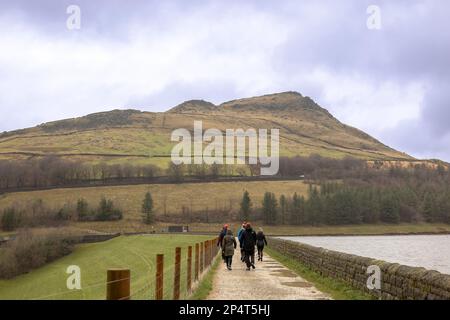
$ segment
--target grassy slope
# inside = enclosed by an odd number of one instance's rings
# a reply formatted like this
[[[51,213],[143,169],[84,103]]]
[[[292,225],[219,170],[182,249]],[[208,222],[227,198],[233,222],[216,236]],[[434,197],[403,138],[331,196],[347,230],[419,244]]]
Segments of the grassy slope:
[[[167,164],[167,158],[174,144],[170,140],[171,131],[177,128],[192,129],[194,120],[203,120],[203,128],[217,128],[223,131],[228,128],[280,129],[280,154],[285,156],[317,154],[338,159],[348,155],[366,159],[383,159],[396,158],[411,159],[408,155],[392,150],[360,131],[340,123],[325,110],[297,94],[286,93],[229,102],[212,109],[205,109],[200,105],[193,105],[189,108],[179,108],[175,111],[161,113],[118,111],[96,114],[81,118],[60,121],[33,128],[15,132],[0,136],[0,153],[25,152],[41,155],[52,153],[61,155],[70,154],[70,158],[79,158],[89,162],[97,162],[103,160],[115,162],[153,163],[163,167]],[[118,154],[124,157],[110,158],[93,154]],[[16,158],[21,156],[11,154],[1,156],[5,158]],[[133,155],[151,156],[152,158],[133,157]],[[81,153],[87,153],[92,155],[74,156]]]
[[[249,190],[254,207],[259,206],[265,191],[274,191],[278,197],[280,194],[291,195],[295,192],[306,196],[307,187],[302,181],[270,181],[266,182],[237,182],[196,184],[173,184],[103,187],[67,189],[59,189],[29,192],[23,192],[0,195],[0,212],[6,207],[14,203],[21,203],[35,199],[42,199],[51,206],[59,207],[68,202],[74,204],[81,196],[96,206],[102,195],[112,199],[124,209],[124,220],[112,222],[93,222],[71,223],[70,227],[81,231],[89,229],[111,232],[123,231],[125,232],[159,230],[168,224],[160,224],[149,226],[144,225],[141,220],[141,204],[146,191],[151,191],[155,206],[155,213],[159,215],[163,214],[163,203],[166,198],[167,214],[180,213],[182,206],[192,207],[193,211],[201,211],[207,208],[211,214],[217,208],[231,208],[235,211],[239,211],[239,204],[244,190]],[[405,224],[352,225],[340,226],[267,226],[255,221],[255,226],[262,226],[267,234],[276,235],[342,235],[427,233],[450,233],[450,225],[437,223]],[[215,233],[221,228],[221,223],[190,223],[190,230],[194,231]],[[220,221],[230,223],[235,230],[240,225],[240,221]],[[0,232],[2,236],[7,234]]]
[[[332,226],[265,226],[265,231],[267,234],[278,235],[372,235],[395,234],[406,234],[429,233],[450,233],[450,224],[434,223],[419,223],[415,224],[407,223],[402,223],[400,224],[370,224],[354,225]]]
[[[81,245],[71,254],[29,273],[10,280],[0,280],[0,299],[31,299],[35,298],[50,299],[106,299],[106,269],[117,267],[126,267],[131,269],[131,291],[132,299],[150,299],[154,297],[155,264],[155,254],[160,253],[165,253],[164,294],[165,298],[171,298],[172,292],[174,248],[178,246],[182,247],[182,273],[181,277],[182,289],[186,287],[186,270],[185,266],[187,247],[196,243],[211,238],[203,236],[179,235],[180,236],[168,235],[164,236],[159,235],[155,236],[137,236],[119,237],[105,242]],[[78,265],[81,269],[81,278],[82,290],[68,291],[66,281],[68,276],[65,272],[68,265]]]
[[[333,299],[340,300],[368,300],[374,298],[358,289],[354,289],[343,281],[323,276],[313,271],[298,261],[284,255],[268,247],[266,249],[268,254],[273,258],[295,272],[308,281],[314,284],[316,288],[323,292],[330,294]]]
[[[291,195],[295,192],[305,195],[308,187],[301,181],[275,181],[257,182],[242,182],[210,183],[200,184],[196,183],[174,184],[123,186],[67,189],[59,189],[29,192],[22,192],[7,194],[0,197],[0,209],[4,208],[13,203],[39,199],[52,206],[61,207],[64,203],[71,202],[75,204],[79,198],[83,198],[96,206],[102,196],[106,196],[122,207],[125,212],[125,220],[140,220],[142,202],[147,191],[151,191],[154,202],[156,215],[164,213],[164,198],[166,203],[167,214],[175,212],[180,214],[183,205],[195,211],[203,210],[207,208],[212,211],[216,209],[227,208],[238,210],[240,201],[244,190],[248,190],[255,205],[259,206],[265,191],[274,191],[278,195],[282,194]]]

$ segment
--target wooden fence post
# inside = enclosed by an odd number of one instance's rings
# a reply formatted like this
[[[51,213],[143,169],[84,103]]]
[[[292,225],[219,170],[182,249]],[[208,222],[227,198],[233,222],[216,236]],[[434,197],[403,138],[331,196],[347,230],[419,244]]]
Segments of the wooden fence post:
[[[163,298],[163,281],[164,259],[164,255],[162,254],[157,254],[156,271],[156,278],[155,299],[158,300],[162,300]]]
[[[176,247],[175,252],[175,262],[174,279],[173,296],[173,300],[179,300],[180,296],[180,280],[181,260],[181,249],[180,247]]]
[[[195,245],[195,259],[194,276],[194,280],[197,281],[199,277],[199,245],[197,242]]]
[[[213,244],[211,240],[208,240],[209,244],[209,265],[211,265],[212,261],[212,256]]]
[[[130,296],[130,269],[107,269],[107,295],[106,300],[129,300]]]
[[[204,266],[204,258],[203,260],[204,254],[204,244],[202,241],[200,244],[200,261],[199,259],[200,265],[200,274],[202,274]]]
[[[191,289],[192,279],[192,246],[189,246],[188,248],[187,267],[187,290],[189,293]]]
[[[205,258],[206,262],[205,263],[207,268],[209,265],[210,261],[209,257],[210,249],[210,243],[207,239],[207,241],[205,241]]]

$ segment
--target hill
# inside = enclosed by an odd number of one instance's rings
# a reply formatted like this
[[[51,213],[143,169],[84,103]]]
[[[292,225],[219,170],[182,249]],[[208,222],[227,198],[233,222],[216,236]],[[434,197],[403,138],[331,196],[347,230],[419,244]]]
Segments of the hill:
[[[50,122],[31,128],[7,132],[0,135],[0,157],[4,159],[24,159],[49,155],[79,159],[90,162],[108,161],[114,163],[128,162],[139,163],[151,163],[166,166],[173,144],[170,140],[170,134],[174,129],[185,128],[192,130],[194,120],[202,120],[204,130],[210,128],[224,129],[275,128],[280,129],[280,156],[286,156],[318,154],[326,157],[341,158],[348,156],[370,160],[395,160],[410,161],[415,160],[408,155],[390,148],[362,131],[342,123],[311,99],[295,92],[286,92],[230,101],[217,105],[201,100],[187,101],[165,112],[143,112],[136,110],[117,110],[92,114],[83,117]]]

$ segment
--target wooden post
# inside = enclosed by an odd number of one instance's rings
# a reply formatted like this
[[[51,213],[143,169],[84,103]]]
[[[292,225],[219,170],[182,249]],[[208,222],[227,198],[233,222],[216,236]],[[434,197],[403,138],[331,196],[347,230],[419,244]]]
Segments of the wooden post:
[[[205,264],[207,268],[209,265],[209,256],[210,248],[209,250],[210,245],[209,241],[205,241]]]
[[[158,300],[162,300],[163,298],[163,284],[164,264],[164,255],[162,254],[157,254],[156,259],[157,257],[156,268],[156,278],[155,299]]]
[[[107,295],[106,300],[129,300],[130,296],[130,269],[107,269]]]
[[[213,244],[211,240],[208,240],[209,244],[209,251],[208,249],[209,253],[208,251],[209,259],[209,265],[211,265],[212,260],[212,256]]]
[[[212,254],[213,244],[211,240],[208,240],[209,244],[208,257],[209,255],[209,265],[211,265],[212,259]]]
[[[211,260],[210,264],[212,264],[213,259],[215,255],[214,254],[215,248],[217,247],[215,242],[213,238],[211,241],[210,239],[211,243],[211,250],[210,257],[211,255],[210,260]]]
[[[187,266],[187,290],[189,293],[191,289],[192,279],[192,246],[190,246],[188,247]]]
[[[199,259],[200,265],[200,274],[202,274],[204,266],[204,258],[203,260],[204,254],[203,250],[204,248],[204,244],[202,241],[200,244],[200,261]]]
[[[195,245],[195,259],[194,276],[194,280],[197,281],[199,277],[199,245],[197,242]]]
[[[175,252],[175,263],[174,276],[173,295],[173,300],[179,300],[180,296],[180,280],[181,260],[181,249],[180,247],[176,247]]]

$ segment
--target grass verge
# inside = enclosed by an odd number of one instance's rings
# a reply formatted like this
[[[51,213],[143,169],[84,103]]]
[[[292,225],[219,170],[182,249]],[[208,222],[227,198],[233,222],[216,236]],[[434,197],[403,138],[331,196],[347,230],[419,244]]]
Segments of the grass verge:
[[[372,296],[358,289],[352,287],[343,281],[322,275],[312,270],[300,262],[268,247],[266,247],[267,252],[271,257],[290,269],[308,281],[314,284],[315,287],[319,290],[330,295],[334,300],[370,300],[375,298]]]
[[[207,273],[201,280],[194,292],[189,298],[189,300],[205,300],[208,296],[212,289],[213,285],[213,279],[216,272],[221,262],[221,260],[219,256],[217,256],[212,265],[210,269]]]

